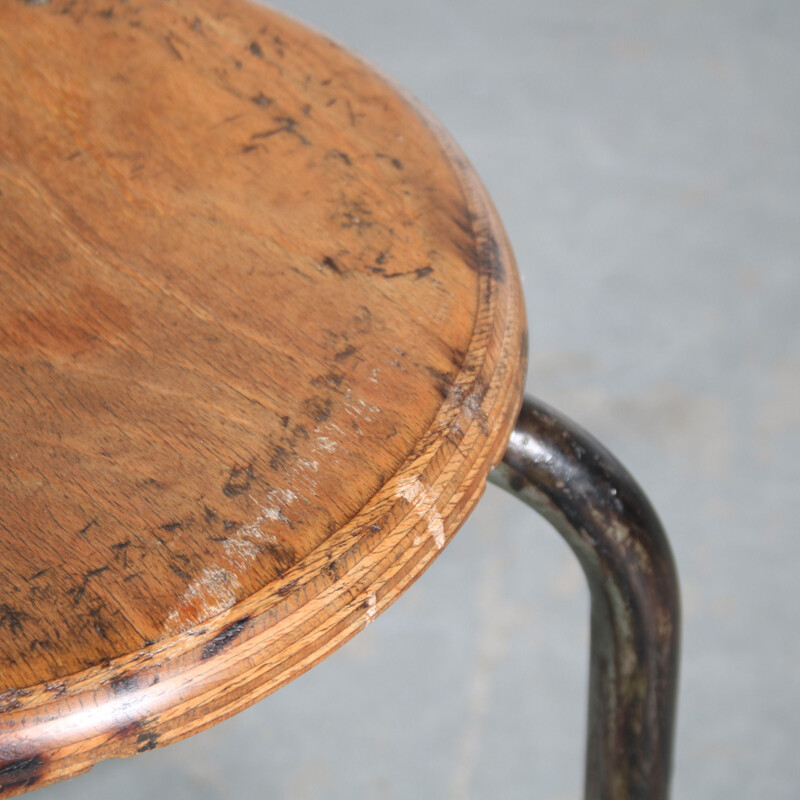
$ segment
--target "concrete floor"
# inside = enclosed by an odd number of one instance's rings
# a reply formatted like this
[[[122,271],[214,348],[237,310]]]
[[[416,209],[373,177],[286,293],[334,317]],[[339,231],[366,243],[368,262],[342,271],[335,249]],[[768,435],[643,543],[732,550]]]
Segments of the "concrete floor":
[[[450,128],[482,175],[508,228],[524,279],[532,339],[529,390],[574,417],[615,451],[648,490],[672,538],[683,584],[685,623],[674,791],[675,798],[796,800],[800,793],[800,615],[796,573],[800,560],[800,312],[800,5],[790,2],[727,0],[655,2],[566,0],[285,0],[277,5],[354,48],[408,87]],[[232,720],[183,743],[129,760],[101,764],[85,777],[39,792],[41,799],[254,798],[537,798],[564,800],[580,797],[585,705],[588,599],[578,567],[556,535],[529,511],[492,487],[452,545],[406,596],[355,640],[294,684]]]

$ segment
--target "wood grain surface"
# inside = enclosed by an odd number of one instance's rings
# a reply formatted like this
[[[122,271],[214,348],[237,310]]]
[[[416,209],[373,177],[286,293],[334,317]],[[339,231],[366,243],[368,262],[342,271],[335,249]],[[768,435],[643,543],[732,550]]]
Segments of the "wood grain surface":
[[[101,758],[131,754],[179,739],[236,712],[304,671],[365,626],[425,569],[480,498],[488,471],[501,457],[520,403],[527,340],[518,277],[505,236],[479,182],[445,134],[386,80],[335,44],[270,11],[232,0],[122,2],[0,0],[0,795],[7,796],[83,771]]]

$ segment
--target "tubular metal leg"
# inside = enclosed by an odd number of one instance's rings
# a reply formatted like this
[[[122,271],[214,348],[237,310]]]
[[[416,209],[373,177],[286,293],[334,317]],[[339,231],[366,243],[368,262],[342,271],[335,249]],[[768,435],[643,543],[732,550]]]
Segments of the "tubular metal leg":
[[[490,475],[490,480],[524,501],[551,522],[575,552],[587,577],[591,596],[591,650],[588,733],[585,782],[586,800],[664,800],[668,798],[677,685],[680,615],[678,579],[668,541],[656,515],[644,493],[621,464],[588,433],[540,402],[526,398],[503,461]]]

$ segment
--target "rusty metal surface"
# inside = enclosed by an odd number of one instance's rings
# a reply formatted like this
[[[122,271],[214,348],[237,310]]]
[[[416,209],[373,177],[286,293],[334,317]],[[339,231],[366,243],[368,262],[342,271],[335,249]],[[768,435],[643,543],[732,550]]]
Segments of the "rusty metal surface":
[[[585,784],[586,800],[664,800],[669,794],[677,685],[680,618],[678,579],[667,538],[648,499],[624,467],[588,433],[543,404],[527,397],[502,463],[490,474],[490,480],[518,497],[545,517],[563,536],[576,555],[586,575],[591,595],[591,646],[589,709]]]

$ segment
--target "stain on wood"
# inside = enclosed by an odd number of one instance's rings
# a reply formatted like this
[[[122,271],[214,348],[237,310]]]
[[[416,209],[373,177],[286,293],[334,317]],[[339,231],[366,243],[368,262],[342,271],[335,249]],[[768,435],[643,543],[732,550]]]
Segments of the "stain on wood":
[[[203,647],[201,654],[201,659],[205,660],[213,657],[220,653],[225,647],[241,634],[250,618],[244,617],[228,625],[208,642]]]
[[[41,782],[47,761],[42,755],[38,754],[30,757],[13,760],[0,764],[0,791],[16,794],[21,790],[25,791],[35,787]]]
[[[292,20],[237,0],[114,2],[92,0],[0,1],[0,509],[0,797],[82,772],[101,758],[129,754],[177,740],[243,708],[303,672],[370,622],[425,569],[478,501],[489,469],[499,460],[519,408],[525,364],[524,312],[514,260],[489,199],[461,154],[435,122],[360,60]]]

